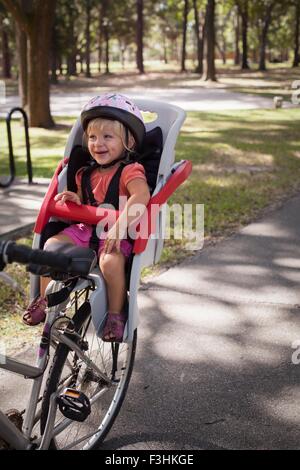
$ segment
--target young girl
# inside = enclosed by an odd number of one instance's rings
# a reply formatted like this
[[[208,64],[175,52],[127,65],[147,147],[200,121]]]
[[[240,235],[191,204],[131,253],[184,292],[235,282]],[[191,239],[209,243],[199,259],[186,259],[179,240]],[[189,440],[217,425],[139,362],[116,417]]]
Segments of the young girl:
[[[110,181],[122,162],[129,158],[132,151],[138,151],[143,141],[145,133],[145,128],[140,110],[129,99],[122,95],[116,94],[106,94],[94,98],[85,106],[81,114],[81,120],[89,152],[97,164],[91,174],[90,178],[93,195],[97,203],[103,203]],[[108,312],[102,338],[105,341],[121,342],[127,317],[123,311],[126,295],[125,263],[132,250],[132,245],[126,238],[127,228],[135,217],[128,215],[129,208],[135,204],[142,204],[145,208],[149,202],[150,196],[143,166],[138,163],[129,163],[124,168],[121,174],[119,189],[119,196],[127,196],[127,202],[117,221],[107,233],[105,239],[99,240],[99,265],[106,283],[108,299]],[[92,234],[92,226],[85,224],[74,224],[46,241],[45,250],[51,243],[62,242],[88,247],[90,238]],[[51,279],[41,277],[41,284],[40,295],[28,307],[23,317],[23,321],[30,326],[38,324],[45,319],[45,311],[47,304],[45,296],[45,290]],[[56,195],[55,200],[62,204],[69,200],[81,206],[82,200],[81,180],[83,168],[76,173],[77,193],[66,191]]]

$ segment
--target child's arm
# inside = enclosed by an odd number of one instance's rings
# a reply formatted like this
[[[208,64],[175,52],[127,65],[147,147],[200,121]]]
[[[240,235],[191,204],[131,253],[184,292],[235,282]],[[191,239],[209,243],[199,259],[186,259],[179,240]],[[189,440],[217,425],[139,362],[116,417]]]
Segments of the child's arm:
[[[141,217],[146,208],[150,199],[150,192],[147,183],[141,178],[136,178],[127,183],[127,189],[130,195],[122,212],[114,226],[108,231],[104,246],[104,253],[110,253],[116,245],[117,251],[120,251],[120,243],[122,238],[126,238],[126,233],[127,229],[137,218],[137,216]],[[137,211],[134,210],[134,205],[137,205]],[[133,210],[128,210],[133,207]]]
[[[65,186],[64,190],[60,193],[55,196],[54,200],[59,202],[62,206],[66,201],[70,201],[76,203],[77,205],[81,205],[82,201],[82,192],[81,185],[82,169],[80,169],[76,174],[77,193],[70,191],[67,190],[67,186]]]
[[[67,191],[67,190],[57,194],[54,198],[54,200],[59,202],[61,205],[65,203],[66,201],[70,201],[76,203],[77,205],[81,205],[81,200],[82,198],[80,189],[77,193],[71,191]]]

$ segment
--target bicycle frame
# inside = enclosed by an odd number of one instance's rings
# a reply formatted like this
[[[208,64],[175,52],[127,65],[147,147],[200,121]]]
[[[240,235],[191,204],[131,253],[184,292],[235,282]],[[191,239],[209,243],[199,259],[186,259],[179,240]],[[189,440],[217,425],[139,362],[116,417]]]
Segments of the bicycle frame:
[[[40,347],[37,356],[37,361],[36,366],[31,366],[6,356],[2,357],[0,364],[0,368],[17,374],[33,380],[29,401],[29,405],[25,417],[23,428],[23,433],[17,429],[4,413],[0,411],[0,437],[6,441],[13,449],[20,450],[29,450],[34,448],[38,450],[48,449],[51,439],[59,432],[53,433],[57,405],[56,400],[59,390],[51,396],[50,405],[46,426],[43,434],[40,438],[33,442],[31,436],[34,425],[39,416],[37,409],[43,379],[48,363],[49,349],[51,338],[60,343],[65,344],[75,351],[79,358],[89,366],[92,366],[107,383],[109,386],[111,379],[102,373],[91,360],[70,337],[63,334],[56,328],[54,323],[60,312],[63,304],[61,304],[49,309],[41,338]],[[58,287],[58,283],[52,280],[47,289],[47,294],[55,292]]]
[[[33,447],[30,439],[35,419],[39,395],[41,388],[44,373],[46,369],[48,353],[46,349],[42,355],[40,347],[36,366],[30,366],[24,363],[15,360],[4,355],[4,361],[0,364],[0,368],[17,374],[33,380],[33,383],[29,400],[29,406],[26,413],[24,424],[24,433],[21,433],[0,410],[0,435],[5,441],[15,449],[20,450],[28,450]],[[48,316],[44,330],[49,327],[49,317],[53,317],[53,313]]]

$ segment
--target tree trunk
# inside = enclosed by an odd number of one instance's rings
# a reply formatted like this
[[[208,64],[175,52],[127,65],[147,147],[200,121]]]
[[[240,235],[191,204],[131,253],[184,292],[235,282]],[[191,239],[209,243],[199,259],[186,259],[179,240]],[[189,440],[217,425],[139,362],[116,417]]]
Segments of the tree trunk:
[[[179,62],[178,47],[177,38],[173,33],[170,38],[171,54],[171,60],[177,63]]]
[[[97,39],[98,47],[97,45],[98,53],[98,71],[100,74],[101,70],[101,65],[103,52],[103,48],[102,45],[104,36],[103,31],[103,6],[100,2],[98,12],[99,16],[98,25]]]
[[[204,73],[202,78],[207,81],[207,80],[216,81],[215,60],[215,4],[215,0],[208,0],[207,4],[206,13],[205,27],[206,35],[206,55],[205,68]]]
[[[260,51],[259,66],[259,70],[261,71],[265,71],[266,69],[266,55],[267,37],[267,28],[263,27],[263,28],[260,45]]]
[[[20,28],[16,22],[16,37],[17,43],[18,63],[19,67],[18,72],[18,79],[19,95],[21,100],[21,104],[22,108],[27,108],[28,104],[28,78],[27,55],[27,37],[25,33]]]
[[[239,10],[237,7],[235,10],[234,24],[235,40],[235,49],[234,64],[236,65],[240,65],[240,49],[239,45],[240,35],[240,17]]]
[[[90,67],[90,29],[91,17],[91,13],[90,8],[91,10],[90,0],[86,0],[86,72],[85,76],[88,78],[92,77],[91,76]]]
[[[136,35],[137,49],[136,57],[137,63],[137,67],[139,71],[140,74],[144,74],[143,48],[143,34],[144,26],[143,21],[144,23],[143,14],[143,0],[136,0],[137,18],[137,31]]]
[[[182,41],[182,45],[181,64],[181,72],[185,72],[186,70],[185,64],[186,56],[186,45],[187,25],[187,19],[189,6],[188,3],[189,3],[188,0],[184,0],[184,4],[183,21],[183,26]]]
[[[11,78],[11,61],[9,47],[9,37],[4,25],[2,23],[1,30],[1,36],[2,56],[2,74],[3,78]]]
[[[69,3],[68,8],[68,16],[69,20],[68,37],[69,51],[67,59],[67,74],[69,75],[76,76],[77,74],[76,58],[77,54],[77,39],[74,32],[75,18],[74,10]]]
[[[266,69],[266,55],[267,37],[270,24],[271,23],[272,11],[275,5],[275,1],[267,7],[267,9],[261,36],[260,50],[259,69],[261,71],[265,71]]]
[[[49,62],[55,7],[55,1],[47,2],[44,0],[40,7],[35,9],[33,21],[28,21],[28,99],[29,121],[30,126],[35,127],[40,127],[51,128],[55,125],[50,112],[50,94],[49,71]]]
[[[201,36],[200,35],[199,11],[198,9],[197,0],[193,0],[194,15],[195,21],[195,30],[197,45],[197,62],[196,73],[202,74],[203,72],[203,28]]]
[[[109,49],[110,33],[109,29],[110,23],[108,13],[109,6],[109,2],[106,0],[102,0],[101,3],[101,14],[102,28],[103,39],[104,37],[105,49],[104,51],[105,55],[105,73],[108,74],[110,73],[109,68]]]
[[[57,84],[58,80],[57,75],[58,62],[59,62],[57,54],[57,36],[55,26],[53,26],[52,31],[51,47],[50,58],[51,79],[51,83],[53,84]]]
[[[249,16],[248,9],[248,1],[245,1],[243,5],[243,9],[240,5],[239,10],[239,11],[242,21],[242,64],[241,69],[243,70],[247,70],[251,67],[249,67],[248,58],[248,20]]]
[[[50,102],[49,69],[49,50],[50,34],[43,34],[43,40],[41,40],[41,30],[38,26],[29,34],[29,46],[28,55],[29,59],[28,63],[29,67],[28,72],[28,92],[29,120],[30,126],[50,128],[55,125],[50,112]]]
[[[32,126],[50,128],[54,126],[54,122],[51,116],[50,109],[49,63],[51,38],[56,2],[55,0],[41,0],[16,2],[15,0],[0,0],[9,12],[10,12],[21,29],[26,33],[28,42],[28,99],[29,125]]]
[[[299,42],[300,12],[300,3],[298,0],[295,6],[295,26],[294,45],[294,56],[293,63],[292,67],[298,67],[300,59],[299,54]]]

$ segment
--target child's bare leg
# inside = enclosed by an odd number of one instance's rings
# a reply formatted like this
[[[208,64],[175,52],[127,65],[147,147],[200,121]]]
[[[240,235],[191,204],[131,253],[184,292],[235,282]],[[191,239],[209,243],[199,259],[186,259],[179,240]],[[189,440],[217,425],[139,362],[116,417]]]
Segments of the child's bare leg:
[[[23,322],[30,326],[38,324],[45,319],[46,314],[45,311],[47,306],[47,302],[45,298],[45,291],[48,285],[51,280],[51,278],[40,276],[40,295],[30,303],[23,315]],[[44,249],[47,249],[52,243],[57,242],[66,242],[74,245],[74,243],[67,235],[59,234],[50,238],[46,243]]]
[[[126,292],[125,263],[125,256],[121,253],[114,252],[107,254],[101,254],[100,259],[99,265],[104,278],[106,283],[108,299],[108,304],[109,312],[114,313],[119,313],[122,311],[124,304]]]
[[[108,312],[111,317],[107,317],[107,319],[103,334],[103,339],[107,341],[121,340],[123,335],[124,325],[125,324],[123,318],[119,316],[123,309],[126,296],[125,260],[124,254],[114,252],[113,253],[101,255],[99,265],[106,283],[108,300]],[[116,316],[116,322],[113,322],[118,325],[113,327],[108,319],[108,318],[112,319],[115,314]]]

